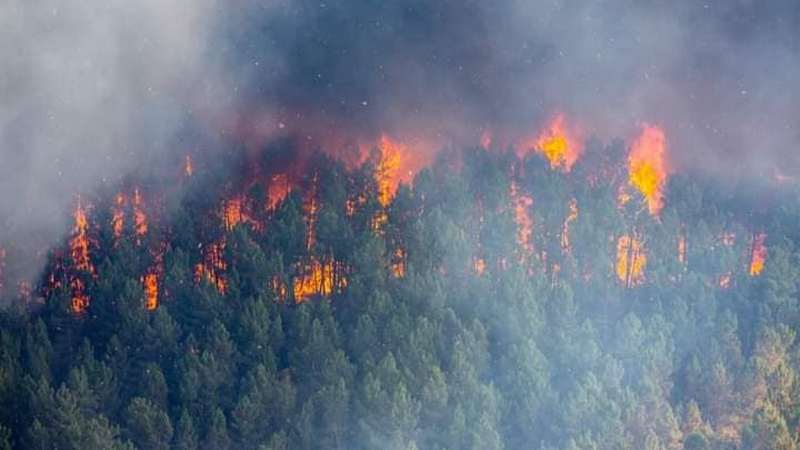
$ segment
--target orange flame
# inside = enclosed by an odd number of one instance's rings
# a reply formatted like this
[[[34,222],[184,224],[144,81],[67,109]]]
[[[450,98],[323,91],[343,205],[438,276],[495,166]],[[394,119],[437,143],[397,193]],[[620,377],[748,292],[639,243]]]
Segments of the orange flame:
[[[767,236],[764,232],[760,232],[753,235],[749,272],[751,276],[755,277],[761,274],[764,268],[767,256],[767,249],[765,245],[765,241]]]
[[[406,146],[389,138],[387,135],[382,135],[379,142],[378,147],[380,154],[380,159],[376,167],[374,177],[378,187],[378,198],[379,202],[384,208],[388,206],[392,199],[401,180],[402,175],[401,170],[405,158],[409,151]]]
[[[242,207],[243,200],[240,198],[234,198],[223,201],[222,214],[223,223],[226,230],[230,231],[243,220]]]
[[[291,190],[291,186],[287,174],[275,174],[270,179],[267,190],[267,209],[270,211],[274,211],[286,197]]]
[[[486,267],[486,262],[484,258],[479,257],[475,257],[474,259],[473,257],[473,270],[476,275],[481,276],[485,273]]]
[[[569,227],[571,222],[575,221],[578,217],[579,212],[577,204],[577,200],[574,198],[569,201],[569,213],[565,219],[562,227],[561,240],[561,245],[562,249],[567,253],[571,252],[571,245],[569,235]]]
[[[193,163],[191,155],[186,154],[184,161],[184,175],[188,177],[192,176],[194,171],[193,167]]]
[[[645,124],[640,135],[636,139],[631,147],[628,159],[629,173],[629,184],[638,189],[646,199],[649,211],[653,215],[658,215],[663,205],[663,196],[668,174],[668,167],[666,149],[666,140],[664,132],[661,128]]]
[[[565,116],[562,114],[557,114],[540,134],[535,143],[535,150],[547,158],[552,169],[560,169],[566,172],[570,171],[572,167],[579,157],[582,147],[574,131],[570,131],[565,124]]]
[[[73,236],[70,242],[70,253],[76,270],[94,274],[95,270],[90,258],[90,241],[88,235],[88,228],[89,224],[86,211],[79,200],[73,215],[75,222],[73,229]]]
[[[158,276],[154,273],[147,273],[142,279],[145,297],[144,304],[146,309],[150,311],[155,310],[158,305]]]
[[[687,261],[687,241],[685,233],[683,231],[678,237],[677,249],[678,251],[678,260],[680,263],[685,265]]]
[[[644,281],[644,270],[647,260],[643,244],[637,239],[628,235],[623,235],[618,239],[617,248],[617,259],[616,270],[617,276],[623,283],[625,287],[631,287]]]
[[[406,253],[405,249],[401,247],[397,247],[393,254],[391,265],[391,272],[395,278],[402,278],[405,276],[406,268]]]
[[[533,252],[533,246],[531,242],[531,237],[533,233],[533,220],[528,212],[533,203],[533,198],[529,195],[524,193],[520,193],[516,182],[512,181],[510,194],[513,202],[515,217],[515,221],[518,227],[517,242],[522,247],[524,254],[522,259]]]
[[[227,290],[227,283],[222,273],[226,270],[227,265],[223,258],[224,242],[219,242],[207,246],[204,255],[204,261],[195,265],[194,275],[196,284],[207,279],[217,290],[220,294],[224,295]]]
[[[124,208],[126,201],[125,195],[120,192],[115,197],[114,205],[112,208],[112,217],[111,222],[113,234],[116,240],[120,239],[124,230]]]
[[[343,266],[331,258],[326,258],[325,262],[320,262],[317,258],[313,258],[310,263],[302,266],[300,275],[293,280],[293,292],[296,303],[302,303],[315,295],[330,296],[336,289],[340,290],[347,286],[347,279],[343,275]]]
[[[148,228],[148,221],[146,213],[144,211],[144,201],[138,188],[135,187],[133,197],[134,229],[134,231],[137,237],[137,243],[141,244],[141,238],[147,234]]]

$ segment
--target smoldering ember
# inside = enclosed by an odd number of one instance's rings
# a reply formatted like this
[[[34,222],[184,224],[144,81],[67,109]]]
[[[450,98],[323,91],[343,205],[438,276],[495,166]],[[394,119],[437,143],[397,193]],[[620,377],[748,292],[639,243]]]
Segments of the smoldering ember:
[[[0,449],[503,449],[790,450],[800,448],[800,175],[800,3],[793,1],[458,1],[164,0],[81,2],[11,0],[0,7],[0,244]]]

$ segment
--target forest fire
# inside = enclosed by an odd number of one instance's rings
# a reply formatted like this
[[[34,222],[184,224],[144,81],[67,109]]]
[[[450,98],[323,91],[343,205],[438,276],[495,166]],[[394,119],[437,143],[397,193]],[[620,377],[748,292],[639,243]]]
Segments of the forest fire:
[[[637,189],[646,199],[649,211],[652,215],[657,216],[662,208],[664,199],[664,191],[668,175],[668,166],[666,150],[666,140],[664,132],[661,128],[645,124],[640,135],[636,139],[631,146],[628,162],[629,176],[629,184]]]
[[[575,136],[575,132],[569,130],[565,122],[565,118],[564,114],[557,114],[550,122],[537,139],[535,145],[535,150],[545,156],[553,169],[560,169],[568,173],[579,157],[582,149],[580,142]]]
[[[753,235],[750,255],[749,274],[754,277],[760,275],[764,268],[767,256],[767,250],[765,242],[767,236],[764,232],[760,232]]]
[[[529,210],[533,204],[533,199],[530,195],[520,192],[517,183],[512,181],[510,189],[510,194],[513,204],[515,221],[518,227],[517,241],[523,251],[521,260],[525,260],[528,256],[532,254],[534,250],[531,239],[533,232],[534,223]]]
[[[678,253],[678,262],[684,265],[687,263],[687,239],[684,231],[682,231],[678,237],[677,249]]]
[[[623,284],[627,288],[640,284],[644,281],[644,269],[647,263],[647,259],[643,243],[637,237],[625,234],[619,238],[617,244],[617,255],[616,272],[618,278]]]

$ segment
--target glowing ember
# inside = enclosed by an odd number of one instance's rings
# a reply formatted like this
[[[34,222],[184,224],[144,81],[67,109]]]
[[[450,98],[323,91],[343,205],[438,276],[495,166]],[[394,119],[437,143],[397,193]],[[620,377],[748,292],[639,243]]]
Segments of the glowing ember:
[[[525,193],[520,193],[516,183],[512,181],[510,194],[513,202],[515,218],[518,228],[517,240],[524,252],[523,258],[528,255],[532,254],[533,250],[533,246],[531,242],[531,238],[533,231],[533,220],[528,212],[533,203],[533,198]]]
[[[668,174],[666,147],[666,140],[664,132],[661,128],[649,125],[644,125],[642,132],[632,145],[628,159],[629,173],[629,184],[639,190],[646,200],[651,215],[658,215],[663,205],[663,196]]]
[[[765,241],[767,236],[764,232],[754,234],[752,242],[749,271],[750,275],[755,277],[761,274],[764,268],[767,256],[767,249],[765,245]]]
[[[145,298],[144,301],[145,308],[150,311],[155,310],[158,305],[158,276],[154,273],[149,273],[144,276],[142,280]]]
[[[473,272],[479,276],[481,276],[485,273],[486,267],[486,262],[484,258],[473,258]]]
[[[32,293],[32,287],[30,281],[20,281],[18,284],[18,290],[19,298],[24,301],[28,303],[31,299]]]
[[[643,244],[637,239],[628,235],[624,235],[619,238],[617,245],[617,261],[616,268],[617,276],[623,283],[625,287],[631,287],[644,281],[644,270],[647,260]]]
[[[570,171],[572,167],[579,157],[581,150],[581,145],[576,137],[567,128],[565,124],[565,118],[563,114],[558,114],[551,121],[545,130],[543,130],[537,139],[535,146],[536,151],[546,157],[553,169],[561,169],[566,172]]]
[[[70,307],[72,312],[76,314],[81,314],[85,312],[89,305],[90,300],[88,296],[85,292],[85,283],[80,279],[75,277],[70,284],[73,294]]]
[[[118,193],[115,197],[114,205],[112,208],[112,217],[111,222],[113,234],[116,240],[120,239],[124,230],[124,218],[126,198],[123,193]]]
[[[134,231],[137,237],[137,244],[141,244],[141,238],[147,234],[148,228],[148,221],[146,213],[144,211],[144,203],[140,192],[138,188],[134,189],[133,200],[134,226]]]
[[[194,171],[193,166],[191,155],[186,154],[184,162],[184,175],[188,177],[192,176]]]
[[[270,286],[273,291],[276,295],[281,301],[285,301],[288,295],[288,289],[286,284],[284,280],[280,277],[276,275],[272,278],[270,282]]]
[[[484,150],[488,150],[491,148],[493,139],[492,133],[489,129],[484,129],[481,134],[480,139],[480,145]]]
[[[677,246],[678,254],[678,260],[680,263],[685,265],[687,262],[687,253],[686,255],[687,248],[687,244],[686,235],[682,232],[678,237],[678,242]]]
[[[730,272],[726,272],[728,273],[723,274],[719,277],[718,282],[719,287],[723,289],[727,289],[731,286],[732,278],[732,273]]]
[[[571,252],[571,245],[569,235],[569,227],[571,222],[575,221],[578,217],[579,209],[578,211],[577,200],[573,198],[569,203],[569,213],[565,219],[562,227],[561,240],[561,245],[562,249],[567,253]]]
[[[397,247],[392,255],[391,270],[392,275],[396,278],[402,278],[405,276],[406,266],[406,253],[405,249],[401,247]]]
[[[735,234],[727,231],[722,233],[721,239],[720,239],[723,245],[730,247],[734,245],[735,243]]]

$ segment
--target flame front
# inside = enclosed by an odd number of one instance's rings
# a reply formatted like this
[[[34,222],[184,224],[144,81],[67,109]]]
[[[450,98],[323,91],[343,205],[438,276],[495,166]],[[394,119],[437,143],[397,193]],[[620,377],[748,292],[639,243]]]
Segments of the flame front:
[[[658,215],[663,206],[664,191],[668,175],[668,167],[666,149],[666,140],[664,132],[661,128],[645,124],[641,133],[632,144],[628,158],[629,178],[629,184],[637,189],[646,199],[649,211],[653,215]]]
[[[617,246],[617,259],[616,270],[617,276],[625,287],[631,287],[639,284],[644,281],[644,269],[646,265],[647,259],[644,247],[641,241],[634,236],[624,235],[618,239]]]
[[[765,245],[765,241],[767,236],[765,233],[761,232],[755,234],[752,241],[749,271],[750,275],[754,277],[760,275],[764,268],[767,256],[767,249]]]
[[[579,156],[582,148],[579,140],[575,135],[576,133],[570,131],[565,124],[565,116],[562,114],[558,114],[551,120],[546,129],[542,131],[536,141],[535,147],[536,151],[542,154],[549,162],[552,169],[559,169],[569,172]]]

